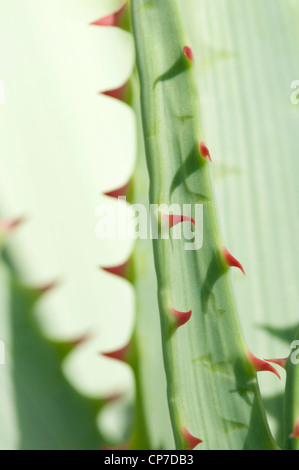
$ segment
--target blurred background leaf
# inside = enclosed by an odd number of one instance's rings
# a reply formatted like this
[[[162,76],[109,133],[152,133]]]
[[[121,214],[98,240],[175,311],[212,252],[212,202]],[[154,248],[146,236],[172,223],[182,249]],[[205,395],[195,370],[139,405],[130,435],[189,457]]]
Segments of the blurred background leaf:
[[[5,345],[5,364],[0,367],[0,388],[1,392],[0,407],[1,420],[0,435],[1,449],[29,449],[33,450],[60,449],[99,449],[101,445],[101,440],[95,419],[99,404],[79,395],[64,378],[61,369],[61,355],[56,347],[44,338],[39,330],[34,314],[34,305],[38,296],[36,291],[22,287],[19,283],[2,263],[0,273],[1,305],[0,313],[1,333],[1,339]]]
[[[34,337],[32,346],[26,354],[24,344],[34,333],[27,324],[23,339],[21,330],[8,359],[12,368],[23,354],[22,368],[30,374],[34,345],[37,359],[45,347],[49,355],[48,361],[27,377],[29,390],[34,390],[39,380],[42,391],[51,383],[54,361],[59,379],[53,395],[36,392],[45,401],[37,404],[38,409],[47,405],[44,415],[50,414],[55,393],[66,402],[64,410],[58,403],[55,419],[62,413],[60,425],[64,440],[59,434],[47,443],[47,447],[68,446],[100,446],[96,426],[95,413],[91,420],[89,412],[82,416],[85,405],[71,388],[91,399],[100,400],[112,394],[125,394],[130,401],[133,390],[132,373],[126,365],[101,357],[98,351],[111,349],[128,340],[132,332],[134,299],[131,287],[99,271],[99,265],[118,263],[130,252],[132,243],[114,241],[101,243],[95,238],[96,208],[100,202],[108,202],[102,193],[122,183],[132,172],[136,151],[134,120],[132,110],[98,94],[102,90],[118,86],[131,75],[134,60],[133,41],[129,34],[114,28],[100,28],[89,26],[90,22],[118,7],[121,1],[38,1],[34,0],[5,2],[0,0],[0,78],[5,86],[5,104],[0,106],[0,136],[1,170],[0,174],[1,216],[25,215],[28,221],[8,240],[8,252],[22,284],[37,286],[59,278],[60,285],[41,300],[36,307],[37,321],[46,336],[57,341],[70,341],[88,334],[88,339],[70,352],[61,365],[70,385],[63,382],[56,356],[48,344],[43,346],[41,337]],[[20,365],[9,380],[8,366],[0,366],[16,402],[12,401],[11,412],[4,423],[1,419],[0,431],[10,426],[14,439],[7,446],[28,447],[36,438],[36,446],[43,446],[49,436],[40,429],[38,415],[21,400]],[[3,297],[3,312],[9,311],[8,327],[13,329],[13,321],[19,321],[21,307],[27,317],[26,306],[14,305],[14,317],[10,309],[10,301],[18,301],[17,292],[13,297],[8,284],[9,297]],[[118,425],[109,424],[107,440],[122,439],[121,413],[117,413]],[[70,430],[81,417],[82,427],[77,437]],[[4,327],[1,323],[0,338],[5,342]],[[72,412],[68,427],[63,427]],[[50,431],[55,434],[54,423]],[[96,423],[101,425],[100,415]],[[72,399],[76,406],[71,408]]]

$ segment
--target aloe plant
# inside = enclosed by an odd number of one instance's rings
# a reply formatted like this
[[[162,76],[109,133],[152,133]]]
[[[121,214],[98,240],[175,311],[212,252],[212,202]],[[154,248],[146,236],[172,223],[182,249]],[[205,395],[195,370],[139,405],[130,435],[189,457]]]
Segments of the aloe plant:
[[[227,272],[229,266],[239,267],[245,274],[241,264],[222,245],[215,216],[207,166],[211,156],[199,133],[197,92],[192,64],[194,56],[183,33],[179,11],[174,2],[152,2],[134,1],[132,5],[133,31],[136,43],[138,72],[140,77],[142,120],[151,186],[150,202],[159,206],[163,203],[174,204],[204,204],[204,217],[203,224],[205,247],[199,252],[184,253],[184,242],[154,241],[154,248],[158,283],[165,366],[168,383],[168,398],[177,448],[194,448],[198,443],[203,448],[277,448],[269,430],[256,379],[255,372],[264,370],[279,374],[267,362],[257,359],[245,346],[240,333]],[[152,54],[147,53],[150,34],[154,27],[157,44],[162,45]],[[173,330],[189,321],[189,334],[179,331],[174,334]],[[238,395],[231,409],[231,393]],[[200,390],[200,402],[194,391]],[[170,216],[170,229],[173,224],[173,215]],[[200,439],[201,433],[206,434],[206,439]],[[194,427],[192,435],[188,429]]]
[[[141,82],[143,122],[151,184],[150,200],[154,204],[170,203],[204,205],[204,250],[184,252],[184,242],[157,240],[154,244],[165,356],[165,365],[168,381],[170,407],[177,448],[189,448],[189,433],[197,437],[203,448],[275,448],[266,423],[254,372],[240,334],[227,273],[231,258],[222,248],[222,242],[217,229],[208,177],[208,167],[209,163],[199,131],[196,85],[192,68],[192,54],[186,54],[186,38],[183,33],[178,9],[174,2],[155,2],[146,9],[143,1],[134,1],[132,11],[137,50],[137,60]],[[185,312],[192,310],[192,316],[189,324],[170,337],[173,310]],[[154,56],[143,53],[154,24],[157,43],[161,45]],[[234,407],[230,407],[233,393]]]
[[[135,112],[138,156],[130,182],[118,190],[112,189],[105,194],[110,198],[127,195],[128,202],[161,207],[156,219],[164,236],[152,241],[137,241],[129,261],[119,266],[105,266],[103,276],[119,275],[127,279],[133,288],[135,297],[135,321],[131,341],[116,350],[102,349],[101,353],[107,361],[123,360],[132,368],[135,382],[135,393],[128,426],[122,442],[104,439],[96,429],[95,414],[106,402],[92,401],[79,396],[61,374],[61,358],[73,348],[67,344],[59,354],[31,320],[38,292],[24,288],[16,278],[9,256],[4,256],[6,277],[1,285],[11,284],[11,311],[7,316],[12,328],[19,317],[20,306],[30,314],[21,338],[35,338],[37,351],[47,351],[38,385],[44,388],[50,379],[49,368],[57,374],[63,390],[58,403],[45,405],[51,417],[60,415],[63,423],[67,417],[62,403],[68,402],[74,422],[70,427],[74,431],[80,421],[83,435],[69,434],[65,423],[67,442],[56,434],[47,444],[30,420],[37,421],[37,413],[18,398],[11,408],[20,422],[22,442],[19,447],[88,448],[114,446],[129,449],[258,449],[298,448],[298,387],[297,366],[292,360],[292,352],[287,359],[259,359],[255,356],[279,357],[283,348],[288,350],[294,335],[296,317],[291,312],[296,294],[291,292],[286,309],[287,322],[281,327],[280,293],[275,294],[276,306],[269,299],[266,277],[259,273],[254,275],[263,286],[263,292],[252,279],[252,271],[259,256],[262,274],[268,262],[270,266],[282,264],[286,276],[288,265],[294,277],[296,261],[287,247],[283,258],[276,249],[268,257],[260,247],[266,245],[261,230],[253,235],[247,222],[247,233],[235,222],[236,218],[255,220],[254,208],[258,208],[258,221],[266,217],[272,195],[260,191],[269,178],[255,171],[260,181],[253,181],[249,162],[254,161],[258,171],[258,155],[263,148],[263,165],[276,177],[270,160],[280,158],[279,146],[270,147],[272,135],[268,137],[267,101],[261,92],[264,117],[256,131],[247,116],[255,114],[248,104],[252,97],[250,85],[243,77],[243,65],[251,62],[250,74],[261,77],[262,60],[257,48],[259,34],[252,39],[251,34],[260,23],[269,35],[263,44],[266,49],[268,39],[276,35],[275,25],[264,25],[268,11],[275,20],[282,18],[290,43],[295,36],[291,15],[295,18],[298,11],[291,0],[283,3],[244,1],[248,19],[241,35],[240,22],[243,14],[238,1],[222,2],[215,0],[132,0],[128,2],[115,1],[107,15],[90,21],[90,30],[123,28],[134,40],[136,51],[136,68],[130,80],[121,87],[102,93],[127,103]],[[262,398],[259,385],[268,392],[276,389],[279,375],[276,365],[284,367],[287,375],[284,410],[281,401],[282,395]],[[186,240],[176,237],[182,227],[204,234],[201,249],[187,249]],[[278,426],[280,435],[273,437],[268,424],[269,415],[285,414]],[[259,191],[250,190],[247,205],[239,206],[246,198],[240,179],[245,179],[245,189],[257,187]],[[251,315],[259,321],[258,343],[252,330]],[[277,113],[273,113],[273,127],[281,132],[282,123]],[[280,83],[288,76],[287,65],[277,73]],[[292,53],[282,54],[282,63],[292,64]],[[231,144],[241,161],[227,157]],[[31,348],[23,358],[24,367],[29,369]],[[275,92],[272,102],[273,110],[282,107]],[[11,380],[19,398],[20,382],[6,377],[4,381]],[[293,110],[282,109],[291,124]],[[252,56],[247,63],[243,55],[247,46]],[[280,188],[290,180],[285,169]],[[12,361],[18,362],[17,348],[12,348]],[[229,106],[223,106],[221,99],[230,105],[233,117],[227,118]],[[275,285],[275,274],[269,273],[269,285]],[[276,62],[266,55],[270,71]],[[27,380],[35,386],[35,371]],[[282,349],[275,337],[286,341]],[[233,82],[240,71],[240,85]],[[294,214],[292,202],[288,207],[289,213]],[[275,228],[272,232],[282,234],[284,230]],[[183,212],[187,206],[192,208],[190,213]],[[201,222],[197,213],[204,214]],[[169,213],[162,204],[171,208]]]

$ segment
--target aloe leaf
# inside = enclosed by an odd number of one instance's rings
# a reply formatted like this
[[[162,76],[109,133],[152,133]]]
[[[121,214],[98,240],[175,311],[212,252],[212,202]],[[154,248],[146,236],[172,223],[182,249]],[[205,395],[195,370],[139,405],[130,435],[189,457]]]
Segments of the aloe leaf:
[[[204,136],[213,156],[213,179],[219,217],[224,236],[234,253],[242,259],[247,275],[245,279],[237,273],[233,275],[235,295],[245,338],[251,349],[262,357],[286,357],[298,326],[298,315],[295,307],[298,303],[298,252],[292,248],[296,243],[298,228],[298,187],[296,176],[298,169],[297,147],[298,107],[291,102],[291,83],[298,78],[298,39],[297,26],[299,14],[298,3],[291,0],[270,2],[266,0],[256,1],[183,0],[179,2],[190,44],[194,50],[197,83],[200,94],[200,106],[201,122]],[[271,426],[281,435],[283,424],[282,419],[283,385],[266,374],[259,378],[265,404],[280,394],[280,400],[276,400],[277,407],[271,406]]]
[[[200,140],[198,120],[197,95],[192,66],[183,51],[186,41],[180,21],[176,2],[165,1],[145,3],[141,0],[135,0],[132,4],[133,27],[137,53],[137,62],[141,85],[142,118],[150,180],[150,203],[155,204],[167,203],[191,204],[193,209],[204,198],[204,248],[198,251],[184,251],[184,240],[154,240],[154,252],[158,283],[158,295],[161,317],[164,357],[168,386],[168,399],[177,448],[181,449],[199,446],[204,449],[276,448],[266,422],[253,367],[247,357],[245,348],[239,329],[229,281],[227,262],[221,251],[221,242],[215,217],[208,175],[208,164],[198,147]],[[173,311],[186,311],[192,308],[192,317],[187,324],[173,333],[171,329]],[[154,30],[156,47],[151,49],[150,38]],[[183,123],[181,118],[188,116]]]

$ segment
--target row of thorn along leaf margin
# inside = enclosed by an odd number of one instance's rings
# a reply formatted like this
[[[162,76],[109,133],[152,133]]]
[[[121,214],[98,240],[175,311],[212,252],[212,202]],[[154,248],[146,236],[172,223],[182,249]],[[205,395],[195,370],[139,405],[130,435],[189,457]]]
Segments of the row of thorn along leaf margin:
[[[0,263],[1,291],[8,299],[6,303],[1,305],[1,337],[5,332],[5,322],[9,322],[10,329],[9,337],[5,337],[5,373],[9,376],[10,390],[8,402],[16,417],[16,433],[18,438],[16,444],[8,431],[8,438],[9,448],[17,448],[22,450],[35,449],[42,449],[46,450],[61,449],[71,450],[76,449],[98,449],[102,444],[102,438],[96,426],[96,415],[105,405],[107,400],[84,399],[69,383],[62,372],[62,361],[77,345],[88,338],[84,337],[62,342],[47,338],[36,317],[36,305],[46,295],[58,286],[58,282],[54,281],[38,286],[30,286],[25,284],[18,278],[7,248],[7,242],[16,230],[22,229],[25,218],[21,217],[13,219],[0,219]],[[6,417],[3,415],[3,425],[7,425]],[[6,443],[2,441],[1,446],[5,448]],[[5,388],[6,383],[1,381],[1,385]],[[59,428],[53,429],[59,421]],[[4,398],[3,405],[8,407]],[[80,429],[84,429],[84,433],[80,433]],[[34,425],[37,421],[41,426]]]
[[[176,202],[180,204],[202,202],[204,206],[204,247],[198,252],[183,253],[180,241],[155,240],[153,244],[158,284],[158,294],[161,318],[164,358],[168,387],[168,401],[177,449],[278,449],[268,426],[257,382],[256,372],[269,371],[281,378],[271,362],[291,368],[289,361],[257,359],[246,347],[240,332],[228,275],[228,267],[236,267],[246,274],[239,261],[222,245],[215,217],[207,161],[212,159],[206,144],[199,138],[198,101],[193,68],[194,54],[186,40],[176,2],[172,0],[133,0],[131,4],[132,30],[136,45],[137,65],[140,80],[142,121],[150,182],[150,203],[155,204]],[[288,374],[286,395],[291,394],[293,399],[286,406],[289,420],[286,441],[289,447],[296,448],[298,441],[298,422],[296,393],[298,380],[294,371]],[[129,27],[129,5],[125,2],[120,10],[91,24],[99,26]],[[134,350],[130,355],[128,346],[105,355],[112,359],[128,360],[133,366],[138,380],[138,359]],[[130,96],[134,91],[128,83],[104,94],[130,103]],[[103,268],[108,272],[128,278],[134,283],[133,267],[128,262],[118,267]],[[106,194],[113,197],[129,194],[130,184]],[[173,214],[169,223],[170,230],[178,223],[192,223]]]

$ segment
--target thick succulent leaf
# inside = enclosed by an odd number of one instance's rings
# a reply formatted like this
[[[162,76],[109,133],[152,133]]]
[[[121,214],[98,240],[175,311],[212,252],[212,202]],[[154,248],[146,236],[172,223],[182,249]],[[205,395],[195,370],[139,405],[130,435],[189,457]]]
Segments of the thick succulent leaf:
[[[184,55],[186,42],[175,1],[166,0],[162,2],[134,0],[132,4],[132,14],[137,54],[137,62],[140,79],[143,126],[150,181],[150,203],[155,204],[190,204],[194,215],[195,206],[201,202],[204,204],[203,230],[204,234],[204,247],[200,250],[186,250],[185,240],[161,238],[154,240],[154,252],[158,283],[158,295],[161,318],[164,358],[168,384],[168,397],[176,444],[179,449],[194,447],[198,444],[201,449],[276,449],[268,428],[261,403],[254,370],[248,359],[239,329],[228,277],[228,255],[221,254],[221,239],[218,233],[208,175],[209,162],[203,158],[203,146],[199,144],[197,94],[190,60]],[[173,308],[184,312],[192,308],[192,317],[186,325],[174,332]],[[149,38],[154,33],[160,47],[151,49]]]
[[[298,1],[287,0],[179,0],[190,42],[194,50],[197,79],[200,95],[200,111],[204,137],[210,149],[213,160],[213,177],[219,217],[225,242],[243,264],[247,274],[246,279],[237,273],[233,273],[234,289],[243,330],[247,343],[256,354],[263,357],[287,357],[299,320],[298,309],[299,254],[297,249],[298,225],[298,134],[299,106],[291,103],[291,83],[299,77],[298,56],[298,28],[299,8]],[[270,400],[283,390],[283,383],[279,384],[268,373],[259,379],[263,393]],[[271,405],[271,414],[281,415],[281,400],[276,400],[278,407],[277,412]]]

